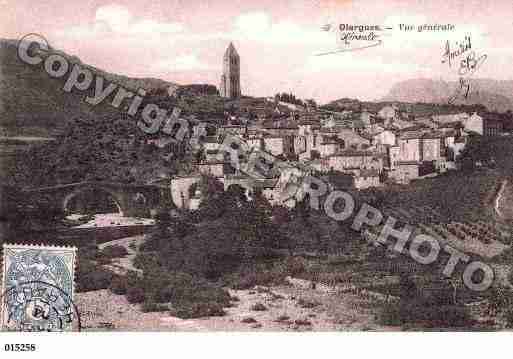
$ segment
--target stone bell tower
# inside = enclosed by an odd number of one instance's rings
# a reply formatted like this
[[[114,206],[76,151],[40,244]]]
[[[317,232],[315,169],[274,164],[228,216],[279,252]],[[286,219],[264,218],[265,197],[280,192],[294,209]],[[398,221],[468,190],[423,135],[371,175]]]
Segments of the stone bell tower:
[[[220,89],[220,93],[222,97],[231,98],[238,98],[241,96],[240,79],[240,58],[232,42],[228,46],[223,57],[223,73],[221,77]]]

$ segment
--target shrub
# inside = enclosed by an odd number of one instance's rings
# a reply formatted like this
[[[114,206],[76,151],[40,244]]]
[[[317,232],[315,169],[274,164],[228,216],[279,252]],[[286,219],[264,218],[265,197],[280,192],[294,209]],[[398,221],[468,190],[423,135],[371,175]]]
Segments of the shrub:
[[[106,246],[101,250],[101,254],[109,258],[116,258],[123,257],[129,254],[127,249],[124,247],[120,245],[108,245],[110,246]]]
[[[147,298],[143,289],[139,287],[130,287],[127,289],[126,296],[128,302],[133,304],[136,303],[142,303]]]
[[[244,323],[248,324],[257,323],[257,320],[252,317],[246,317],[241,320],[242,323]]]
[[[293,276],[293,277],[304,272],[305,272],[307,264],[305,259],[300,257],[288,257],[284,260],[284,264],[285,268],[284,269],[287,275]]]
[[[272,266],[267,266],[263,264],[257,264],[248,266],[242,270],[228,276],[224,279],[231,288],[240,290],[252,288],[256,286],[267,286],[280,284],[284,282],[287,275],[285,264],[279,263]]]
[[[222,315],[226,314],[222,308],[230,306],[230,300],[232,300],[229,293],[221,288],[212,284],[201,278],[195,277],[189,274],[181,272],[167,272],[162,267],[156,266],[146,268],[143,278],[139,278],[136,273],[128,273],[126,282],[127,288],[126,297],[130,303],[147,303],[144,308],[148,311],[160,311],[165,309],[157,304],[170,303],[174,314],[181,318],[194,318],[206,316]],[[165,305],[166,311],[169,306]]]
[[[506,328],[511,329],[513,328],[513,308],[508,308],[504,314],[504,316],[506,324]]]
[[[278,322],[288,321],[291,318],[287,315],[281,315],[275,320]]]
[[[398,304],[389,304],[384,307],[380,314],[379,319],[382,324],[389,325],[394,325],[415,324],[424,327],[438,328],[443,327],[470,327],[473,323],[467,310],[464,306],[452,305],[446,305],[428,306],[419,304],[412,302],[403,302]]]
[[[115,294],[122,295],[126,294],[128,285],[126,277],[122,276],[114,276],[109,287],[110,291],[114,293]]]
[[[99,253],[98,249],[96,245],[90,244],[89,243],[84,245],[79,246],[78,251],[78,256],[81,262],[82,261],[91,261],[96,259]]]
[[[222,306],[230,306],[230,294],[221,288],[214,285],[203,279],[181,272],[173,272],[166,274],[160,274],[148,282],[153,288],[154,298],[156,302],[171,302],[175,304],[183,302],[206,302],[211,301],[219,303]]]
[[[254,311],[266,311],[267,309],[267,307],[261,303],[259,302],[251,306],[250,309]]]
[[[318,302],[311,301],[301,298],[300,298],[297,303],[300,307],[308,309],[316,307],[320,305],[320,303]]]
[[[169,311],[169,307],[166,305],[150,301],[146,301],[141,305],[141,310],[144,312],[162,312]]]
[[[297,319],[293,322],[297,325],[305,326],[309,326],[313,324],[308,320],[306,319]]]
[[[399,305],[389,303],[378,313],[378,320],[382,325],[399,326],[402,324],[401,315]]]
[[[153,253],[147,252],[149,253],[144,252],[146,253],[138,253],[135,257],[133,261],[133,266],[136,268],[143,270],[145,272],[150,272],[154,270],[154,268],[159,267],[160,265],[157,258],[155,254]]]
[[[222,305],[216,302],[209,301],[209,302],[183,303],[181,303],[175,306],[171,313],[176,316],[183,319],[187,319],[204,317],[209,316],[222,316],[226,314],[224,310]]]
[[[107,265],[112,263],[112,262],[111,258],[107,257],[103,255],[98,255],[96,259],[96,263],[99,265]]]
[[[77,279],[77,292],[84,292],[103,289],[107,289],[111,283],[115,275],[112,271],[99,267],[91,262],[87,261],[79,263],[76,277]]]

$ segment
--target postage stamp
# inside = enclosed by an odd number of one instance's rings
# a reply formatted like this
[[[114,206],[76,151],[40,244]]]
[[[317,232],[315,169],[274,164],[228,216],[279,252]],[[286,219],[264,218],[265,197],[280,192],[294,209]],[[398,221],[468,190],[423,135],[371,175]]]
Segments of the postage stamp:
[[[1,328],[5,331],[65,331],[80,330],[80,316],[73,302],[74,284],[74,274],[76,255],[76,247],[63,247],[28,245],[18,245],[4,244],[3,251],[1,310]]]

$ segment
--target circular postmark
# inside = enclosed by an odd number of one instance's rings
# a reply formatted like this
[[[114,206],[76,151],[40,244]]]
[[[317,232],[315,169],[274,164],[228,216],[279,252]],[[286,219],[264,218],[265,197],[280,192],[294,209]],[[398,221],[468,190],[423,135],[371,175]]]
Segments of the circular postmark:
[[[15,286],[9,288],[1,295],[2,317],[1,329],[5,331],[81,331],[81,322],[80,315],[76,306],[69,295],[59,287],[52,284],[41,281],[28,281],[30,282],[19,283]]]

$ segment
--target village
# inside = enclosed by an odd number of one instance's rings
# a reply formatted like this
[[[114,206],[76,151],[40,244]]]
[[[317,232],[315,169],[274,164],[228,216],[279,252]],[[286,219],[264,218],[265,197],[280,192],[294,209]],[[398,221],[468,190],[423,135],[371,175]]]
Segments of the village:
[[[277,98],[259,98],[260,105],[245,109],[241,104],[243,116],[225,111],[225,121],[207,121],[207,135],[202,138],[202,150],[195,164],[195,174],[176,176],[171,179],[171,194],[176,207],[194,210],[198,207],[202,195],[193,188],[203,175],[213,176],[223,183],[225,190],[236,184],[242,186],[249,194],[259,188],[271,203],[281,205],[279,195],[291,174],[286,171],[275,171],[266,178],[255,178],[242,170],[231,166],[222,147],[223,140],[228,134],[236,136],[250,148],[264,152],[307,174],[336,172],[347,188],[362,189],[384,186],[388,183],[407,184],[414,180],[436,176],[451,170],[458,170],[457,158],[472,137],[503,135],[503,120],[487,112],[414,115],[409,109],[392,104],[383,106],[380,110],[374,111],[363,108],[335,111],[318,108],[307,102],[303,104],[290,103]],[[228,99],[237,99],[241,98],[239,56],[231,43],[225,54],[221,90],[221,94]],[[148,143],[159,144],[162,139],[149,139]],[[198,123],[192,132],[198,132],[203,123]]]

